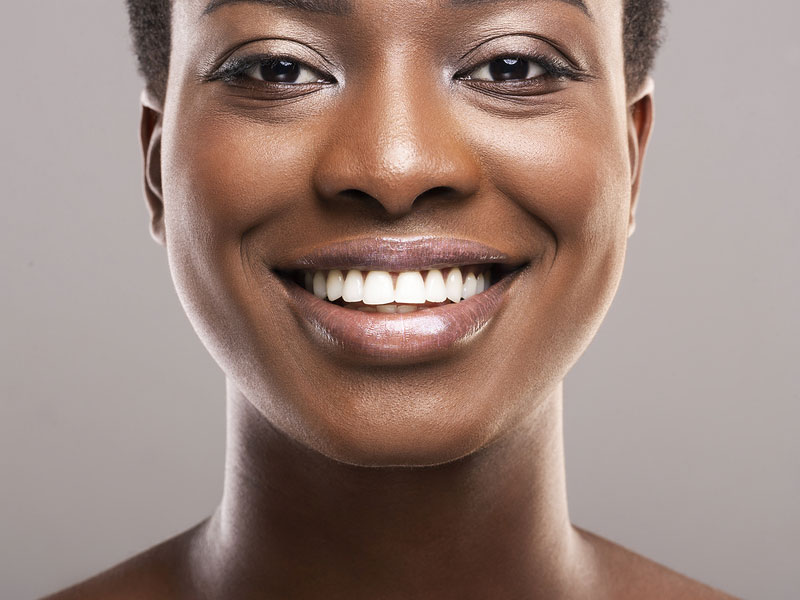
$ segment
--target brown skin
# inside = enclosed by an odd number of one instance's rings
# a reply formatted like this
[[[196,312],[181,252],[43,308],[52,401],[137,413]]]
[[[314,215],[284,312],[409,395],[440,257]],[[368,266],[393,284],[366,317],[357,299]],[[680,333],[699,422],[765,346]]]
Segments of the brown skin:
[[[431,0],[355,0],[352,15],[329,16],[248,3],[230,4],[203,17],[204,0],[178,0],[174,11],[172,59],[165,103],[145,96],[141,128],[153,236],[166,247],[177,292],[199,336],[228,376],[228,446],[223,499],[215,514],[198,526],[93,579],[51,598],[326,598],[511,598],[518,599],[730,598],[572,525],[568,517],[562,442],[562,381],[598,329],[619,284],[653,117],[651,80],[633,97],[626,97],[621,38],[622,2],[589,1],[590,17],[573,5],[556,0],[534,0],[455,7]],[[329,242],[363,236],[415,236],[424,234],[474,239],[531,262],[490,327],[468,343],[422,364],[370,367],[319,346],[292,317],[274,274],[262,268]],[[338,82],[270,92],[263,84],[208,81],[201,77],[239,45],[237,53],[288,53]],[[585,72],[581,80],[546,77],[522,95],[507,85],[467,83],[453,75],[503,56],[531,52],[570,57]]]

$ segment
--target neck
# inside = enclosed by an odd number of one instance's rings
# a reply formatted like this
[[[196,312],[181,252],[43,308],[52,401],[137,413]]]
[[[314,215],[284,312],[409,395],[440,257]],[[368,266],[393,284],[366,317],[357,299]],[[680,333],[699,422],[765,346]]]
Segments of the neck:
[[[344,597],[419,597],[456,598],[475,597],[556,598],[575,585],[579,542],[568,517],[563,454],[561,385],[530,417],[502,439],[469,456],[441,466],[412,468],[366,468],[342,464],[304,447],[274,429],[241,393],[228,385],[228,436],[223,501],[202,531],[193,562],[204,589],[212,591],[210,597],[329,597],[333,589]]]

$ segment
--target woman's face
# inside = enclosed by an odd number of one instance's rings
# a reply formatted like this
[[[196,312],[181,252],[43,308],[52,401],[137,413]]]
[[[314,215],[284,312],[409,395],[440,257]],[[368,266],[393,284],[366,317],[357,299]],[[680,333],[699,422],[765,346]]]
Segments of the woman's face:
[[[591,340],[609,306],[621,276],[641,155],[650,123],[649,97],[634,106],[625,93],[622,36],[622,2],[563,0],[498,1],[458,0],[241,1],[176,0],[173,10],[171,65],[162,124],[145,130],[155,231],[165,242],[177,291],[191,322],[231,382],[278,428],[290,437],[333,458],[363,465],[437,464],[464,456],[507,434],[551,394]],[[405,282],[417,283],[437,266],[445,283],[454,265],[463,277],[492,270],[492,287],[468,299],[404,313],[366,312],[318,298],[302,286],[319,269],[326,284],[330,270],[388,272],[393,284],[401,271]],[[349,292],[357,293],[358,278],[353,274]],[[369,285],[388,281],[379,272]],[[442,293],[434,280],[429,292]]]

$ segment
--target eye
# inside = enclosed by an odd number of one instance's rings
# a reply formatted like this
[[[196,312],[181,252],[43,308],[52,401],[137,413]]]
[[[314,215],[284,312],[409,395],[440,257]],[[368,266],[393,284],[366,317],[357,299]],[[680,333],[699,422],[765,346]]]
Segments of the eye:
[[[268,57],[255,60],[242,71],[243,75],[259,81],[269,83],[294,84],[315,83],[324,82],[325,78],[316,71],[301,62],[288,57]]]
[[[508,56],[494,59],[465,74],[463,79],[490,81],[496,82],[526,80],[532,80],[548,73],[548,69],[532,59],[515,56]]]

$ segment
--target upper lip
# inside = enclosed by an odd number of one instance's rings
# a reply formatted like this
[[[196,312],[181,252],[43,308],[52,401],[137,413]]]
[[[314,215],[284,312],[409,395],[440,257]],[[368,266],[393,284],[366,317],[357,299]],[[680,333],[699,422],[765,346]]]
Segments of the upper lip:
[[[422,270],[464,265],[483,264],[499,264],[512,269],[527,262],[524,257],[512,255],[476,241],[465,239],[432,237],[400,238],[375,237],[345,240],[318,247],[298,257],[289,259],[273,266],[279,270],[315,269],[319,270],[344,269],[399,271]]]

